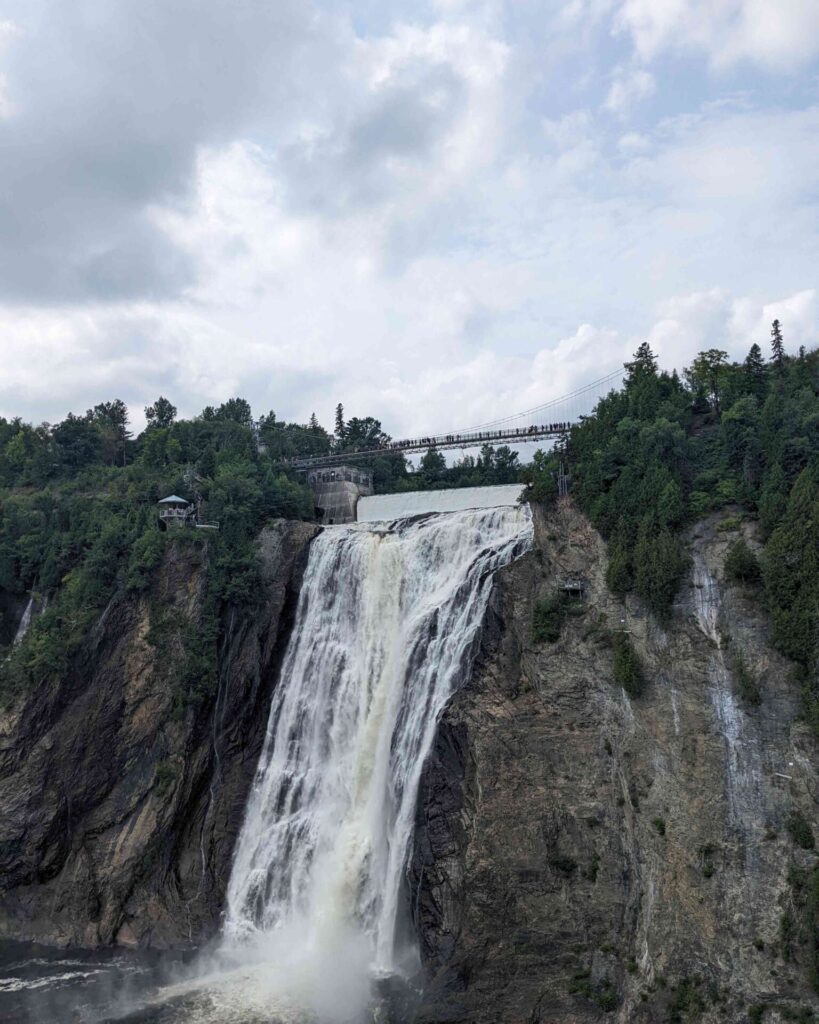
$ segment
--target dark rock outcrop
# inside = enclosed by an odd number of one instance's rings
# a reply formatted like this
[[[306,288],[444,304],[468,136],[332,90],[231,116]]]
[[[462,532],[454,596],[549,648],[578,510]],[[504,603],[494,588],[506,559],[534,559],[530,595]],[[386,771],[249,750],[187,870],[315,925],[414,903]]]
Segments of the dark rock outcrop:
[[[196,627],[203,606],[203,549],[182,543],[171,545],[149,595],[142,597],[116,596],[100,617],[71,673],[43,687],[0,718],[0,935],[78,945],[107,943],[167,945],[201,941],[217,929],[234,845],[265,731],[273,678],[309,542],[318,529],[308,524],[280,521],[265,529],[259,540],[263,583],[258,606],[251,612],[227,610],[219,659],[217,693],[182,715],[173,714],[173,675],[184,630]],[[163,630],[161,644],[153,631]]]
[[[810,978],[816,959],[817,854],[808,845],[817,824],[817,743],[800,716],[799,692],[788,663],[770,648],[759,602],[722,580],[722,561],[736,527],[713,518],[692,534],[692,573],[666,629],[659,627],[633,599],[620,603],[605,587],[606,547],[584,518],[565,503],[547,519],[537,514],[535,549],[499,574],[473,679],[453,699],[443,717],[419,794],[416,838],[410,868],[412,904],[428,981],[423,1020],[489,1024],[689,1020],[746,1022],[751,1007],[769,1007],[765,1020],[804,1019],[805,1008],[819,1008]],[[587,583],[582,613],[567,618],[557,643],[534,643],[532,633],[533,604],[563,580],[581,578]],[[645,670],[645,693],[631,700],[613,678],[612,638],[625,629]],[[794,820],[808,824],[803,844],[794,840]]]

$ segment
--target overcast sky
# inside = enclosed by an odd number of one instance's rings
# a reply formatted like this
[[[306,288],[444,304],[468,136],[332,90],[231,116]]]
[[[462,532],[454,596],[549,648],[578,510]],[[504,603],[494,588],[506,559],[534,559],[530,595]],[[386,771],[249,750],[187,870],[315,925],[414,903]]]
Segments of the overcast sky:
[[[770,320],[782,319],[788,349],[817,342],[819,241],[819,5],[815,0],[524,0],[504,2],[356,0],[0,0],[0,413],[51,422],[113,396],[126,399],[139,426],[144,405],[164,393],[188,416],[236,394],[249,398],[255,411],[304,420],[313,410],[329,426],[338,400],[349,414],[376,415],[394,435],[454,428],[533,406],[615,368],[646,337],[668,367],[685,365],[700,348],[716,345],[740,356],[754,340],[767,346]]]

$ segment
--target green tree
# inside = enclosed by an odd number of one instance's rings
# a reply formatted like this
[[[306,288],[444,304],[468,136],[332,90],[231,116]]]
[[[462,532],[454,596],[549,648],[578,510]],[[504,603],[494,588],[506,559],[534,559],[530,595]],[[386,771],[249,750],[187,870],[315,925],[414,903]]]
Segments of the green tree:
[[[713,348],[706,351],[699,353],[691,367],[685,370],[685,376],[693,392],[702,391],[711,407],[715,412],[719,413],[721,409],[721,399],[728,376],[728,359],[727,352]]]
[[[443,477],[446,471],[446,462],[445,458],[441,452],[434,448],[429,448],[420,460],[419,469],[420,472],[428,482],[440,481]]]
[[[70,472],[76,471],[97,461],[100,456],[102,438],[97,424],[86,418],[69,413],[64,421],[53,428],[52,433],[56,446],[59,459],[63,467]]]
[[[773,532],[766,546],[763,564],[763,576],[766,594],[772,615],[772,637],[775,644],[782,652],[808,668],[816,664],[819,635],[819,488],[816,470],[805,469],[794,484],[781,523]]]
[[[115,399],[109,402],[100,403],[86,413],[86,419],[98,425],[102,439],[103,457],[112,465],[124,466],[127,458],[127,445],[132,435],[128,429],[129,420],[127,407],[121,399]]]
[[[759,518],[765,536],[770,535],[780,522],[785,512],[787,505],[788,491],[787,480],[781,463],[774,462],[765,473],[759,501]]]
[[[644,678],[642,669],[639,659],[629,636],[624,632],[616,632],[613,639],[614,657],[614,679],[626,692],[631,698],[637,698],[642,694],[644,687]]]
[[[760,346],[753,343],[743,364],[746,386],[748,392],[755,395],[761,400],[764,396],[767,386],[766,369]]]
[[[634,552],[634,572],[635,590],[648,606],[661,621],[667,620],[679,585],[688,567],[688,561],[679,537],[667,529],[661,529],[655,533],[644,527],[641,531]]]
[[[390,441],[390,437],[384,432],[380,421],[372,417],[359,418],[354,416],[345,424],[342,450],[363,450],[380,448],[385,446]]]
[[[342,403],[338,403],[335,412],[335,437],[340,442],[344,440],[346,435],[346,431],[344,417],[344,412]]]
[[[221,404],[218,408],[208,407],[202,413],[203,419],[221,422],[235,423],[249,429],[253,426],[253,420],[251,406],[245,399],[236,396]]]
[[[176,418],[177,413],[177,409],[169,400],[161,395],[152,405],[146,406],[144,411],[148,425],[152,427],[165,428],[170,427]]]
[[[631,362],[625,364],[626,374],[626,386],[633,385],[642,378],[657,376],[657,360],[648,342],[642,342],[638,347]]]
[[[752,586],[758,584],[761,578],[761,569],[758,559],[742,536],[732,543],[725,556],[724,565],[725,573],[729,580]]]
[[[660,493],[657,505],[657,518],[661,527],[668,529],[677,527],[685,517],[685,507],[683,499],[681,486],[677,480],[672,479],[668,482]]]
[[[776,319],[772,322],[771,335],[771,345],[772,355],[771,359],[780,375],[782,374],[784,363],[784,345],[780,321]]]
[[[634,578],[631,560],[631,549],[629,544],[622,539],[614,538],[609,545],[609,555],[606,573],[606,581],[609,588],[613,593],[621,595],[629,592],[634,587]]]

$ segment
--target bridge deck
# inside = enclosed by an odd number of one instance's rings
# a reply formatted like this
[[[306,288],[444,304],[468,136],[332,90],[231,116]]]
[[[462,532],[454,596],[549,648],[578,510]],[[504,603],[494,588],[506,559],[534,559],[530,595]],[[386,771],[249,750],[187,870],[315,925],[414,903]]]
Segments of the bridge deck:
[[[513,429],[442,435],[393,441],[386,446],[372,449],[346,451],[318,456],[287,460],[286,465],[296,469],[307,469],[319,466],[325,466],[384,455],[394,455],[431,449],[463,449],[498,443],[526,443],[549,437],[559,437],[566,433],[571,425],[568,421]]]

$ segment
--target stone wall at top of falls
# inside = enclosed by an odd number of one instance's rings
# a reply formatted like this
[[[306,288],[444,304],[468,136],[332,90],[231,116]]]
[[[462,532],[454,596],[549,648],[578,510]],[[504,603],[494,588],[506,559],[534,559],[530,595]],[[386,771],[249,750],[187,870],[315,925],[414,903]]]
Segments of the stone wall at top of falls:
[[[800,694],[790,666],[768,643],[768,624],[757,600],[723,579],[723,558],[738,529],[715,516],[692,529],[692,567],[667,628],[661,628],[632,597],[622,603],[606,590],[606,546],[582,515],[563,503],[546,517],[537,513],[534,550],[499,573],[473,678],[447,705],[421,785],[411,874],[417,927],[429,983],[422,1020],[488,1024],[580,1024],[609,1021],[655,1024],[666,1021],[733,1022],[802,1020],[819,1011],[816,990],[818,860],[809,838],[817,829],[817,741],[801,717]],[[567,617],[557,643],[533,642],[533,605],[567,575],[587,581],[583,613]],[[614,682],[611,634],[626,628],[647,678],[643,695],[631,700]],[[749,675],[759,689],[759,703],[745,699]],[[741,527],[753,545],[751,524]]]
[[[182,544],[171,546],[149,593],[140,598],[120,594],[99,618],[74,669],[0,714],[0,936],[88,946],[103,943],[182,945],[211,936],[218,927],[233,848],[262,742],[276,668],[309,542],[318,529],[310,524],[278,521],[261,532],[258,549],[263,579],[258,604],[252,611],[226,610],[215,699],[179,717],[172,711],[172,660],[165,656],[181,644],[184,630],[196,627],[203,603],[201,549]],[[167,613],[168,625],[161,652],[151,635],[152,607]]]

